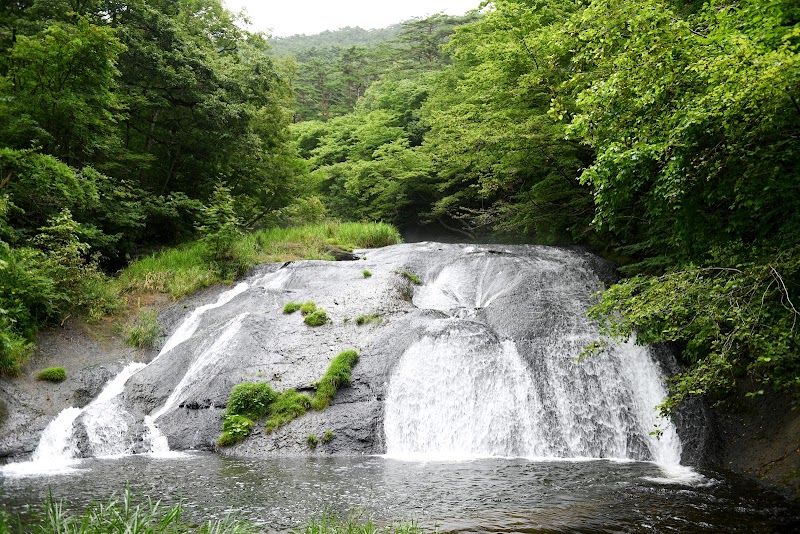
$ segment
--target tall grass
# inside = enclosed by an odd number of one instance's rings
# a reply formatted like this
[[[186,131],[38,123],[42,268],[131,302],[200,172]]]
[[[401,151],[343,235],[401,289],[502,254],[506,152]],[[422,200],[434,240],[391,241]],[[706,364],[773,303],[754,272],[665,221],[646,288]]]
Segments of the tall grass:
[[[12,533],[39,534],[181,534],[187,533],[208,534],[249,534],[259,532],[253,525],[230,517],[219,520],[208,520],[199,525],[184,519],[182,505],[166,506],[148,499],[146,503],[134,504],[130,490],[126,490],[121,499],[113,497],[105,503],[93,503],[82,514],[69,511],[60,503],[48,498],[41,513],[32,520],[14,520],[4,513],[0,513],[0,534]]]
[[[257,263],[300,260],[304,259],[333,260],[332,251],[337,249],[374,248],[402,242],[396,227],[383,223],[339,223],[332,222],[289,228],[272,228],[239,237],[233,248],[236,252],[237,264],[233,270],[209,262],[206,247],[200,240],[157,253],[131,263],[116,281],[119,292],[155,292],[168,294],[175,298],[180,298],[204,287],[223,281]]]
[[[199,524],[185,519],[182,505],[168,506],[149,499],[141,504],[135,504],[130,491],[126,490],[121,499],[113,497],[108,502],[92,504],[82,513],[67,510],[63,504],[48,497],[41,513],[31,519],[23,521],[0,510],[0,534],[189,534],[254,534],[264,530],[248,522],[230,516],[220,519],[203,521]],[[327,513],[323,513],[317,517],[309,519],[302,527],[292,530],[291,534],[422,534],[426,532],[412,522],[400,522],[382,527],[377,526],[370,518],[362,519],[359,514],[353,513],[343,519]]]
[[[377,526],[370,518],[362,519],[359,514],[352,513],[343,519],[327,513],[323,513],[318,517],[310,519],[301,529],[292,530],[292,534],[425,534],[424,530],[413,522],[399,522],[381,527]]]

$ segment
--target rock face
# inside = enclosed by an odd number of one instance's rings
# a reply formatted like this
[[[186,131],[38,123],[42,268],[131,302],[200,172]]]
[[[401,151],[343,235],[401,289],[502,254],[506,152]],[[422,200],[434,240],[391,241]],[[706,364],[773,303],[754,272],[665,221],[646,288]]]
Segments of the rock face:
[[[127,430],[122,444],[104,443],[101,450],[143,452],[154,446],[145,417],[151,418],[172,449],[203,449],[244,456],[383,453],[393,446],[400,454],[428,450],[513,456],[615,457],[678,462],[681,452],[674,427],[656,419],[652,408],[663,396],[659,367],[646,350],[630,345],[613,348],[611,355],[575,362],[583,346],[597,335],[584,316],[592,294],[614,273],[610,265],[587,252],[543,247],[417,243],[356,252],[357,260],[336,262],[304,261],[258,266],[237,286],[205,290],[163,312],[159,317],[169,335],[157,357],[130,378],[114,404],[120,411],[109,419],[119,420]],[[277,391],[292,389],[310,393],[336,355],[352,348],[361,354],[349,387],[340,390],[327,410],[309,413],[266,435],[262,421],[242,443],[220,450],[215,446],[231,387],[244,381],[269,383]],[[9,415],[0,446],[10,456],[34,450],[36,436],[60,407],[85,404],[108,378],[109,366],[79,373],[47,413],[35,413],[34,401],[27,402],[27,411],[12,404],[25,395],[10,390],[5,397]],[[327,311],[330,323],[317,327],[305,325],[301,313],[283,314],[285,303],[311,301]],[[74,436],[79,450],[88,455],[96,423],[85,413],[77,418]],[[684,432],[686,424],[676,431],[686,441],[684,463],[696,464],[695,452],[704,450],[699,433]],[[320,438],[330,431],[334,438],[311,451],[306,438],[312,434]],[[384,431],[388,395],[393,399],[392,432]],[[662,441],[648,435],[655,422],[665,427]],[[381,318],[360,326],[356,320],[361,315]],[[670,366],[668,353],[658,358],[662,370]],[[29,431],[20,431],[33,418],[36,422]],[[438,401],[452,411],[443,416]],[[488,388],[481,377],[494,379]]]
[[[652,407],[660,397],[633,400],[638,380],[653,380],[661,388],[657,376],[626,376],[632,366],[603,360],[574,363],[582,347],[595,334],[584,317],[590,294],[602,287],[599,272],[610,273],[609,265],[586,252],[530,246],[475,246],[423,243],[357,252],[360,260],[337,262],[304,261],[259,266],[241,284],[223,293],[206,292],[165,314],[163,320],[177,329],[159,357],[129,380],[124,395],[128,412],[139,418],[150,413],[172,449],[215,449],[230,388],[243,381],[268,382],[273,389],[311,392],[337,353],[354,348],[361,354],[349,387],[340,390],[327,410],[309,413],[266,435],[261,422],[244,442],[220,451],[227,454],[259,456],[312,454],[306,438],[332,432],[334,439],[317,447],[313,454],[369,454],[386,452],[384,417],[389,382],[405,353],[419,354],[450,342],[470,344],[464,340],[480,331],[489,341],[472,355],[491,376],[495,364],[510,370],[509,383],[529,372],[537,387],[495,385],[503,390],[522,389],[522,398],[512,401],[522,413],[527,402],[540,409],[521,426],[503,406],[494,411],[466,398],[465,408],[484,418],[475,425],[497,426],[500,416],[508,419],[509,432],[500,424],[499,437],[486,450],[475,436],[464,453],[542,456],[619,456],[677,462],[678,456],[660,457],[674,430],[659,444],[650,436]],[[435,408],[392,435],[414,434],[401,451],[429,446],[428,438],[419,434],[441,432],[444,438],[429,443],[444,450],[462,445],[445,437],[464,430],[427,427],[437,426]],[[305,325],[301,313],[283,314],[283,306],[288,302],[312,302],[326,310],[331,322],[316,328]],[[641,349],[627,348],[637,361],[651,360]],[[376,315],[381,321],[358,325],[357,316]],[[460,372],[438,361],[442,373]],[[420,400],[400,394],[403,402],[414,404]],[[450,395],[476,397],[469,392],[452,391]],[[411,411],[430,411],[424,403]],[[520,359],[509,367],[503,358]],[[490,395],[479,402],[494,402]],[[426,391],[425,382],[414,386]]]

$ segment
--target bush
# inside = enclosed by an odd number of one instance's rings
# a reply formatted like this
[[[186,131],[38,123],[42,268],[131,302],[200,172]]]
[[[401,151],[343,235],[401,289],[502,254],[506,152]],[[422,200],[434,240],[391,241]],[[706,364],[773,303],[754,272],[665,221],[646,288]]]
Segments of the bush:
[[[245,416],[237,415],[225,415],[223,422],[223,432],[217,441],[217,445],[221,447],[231,446],[244,440],[250,433],[254,425],[254,421]]]
[[[302,304],[294,302],[289,302],[284,305],[283,312],[285,314],[291,314],[301,309],[302,305]]]
[[[36,377],[36,380],[42,381],[55,382],[60,382],[66,379],[67,375],[66,370],[62,367],[49,367],[39,372]]]
[[[157,339],[161,334],[162,330],[155,311],[145,311],[140,314],[135,323],[128,331],[128,344],[135,347],[149,349],[154,347]]]
[[[328,443],[332,441],[333,437],[333,431],[329,429],[330,430],[326,430],[321,440],[322,443]]]
[[[300,308],[301,314],[305,316],[314,312],[317,308],[315,303],[311,301],[308,301],[300,306]]]
[[[328,322],[327,312],[321,308],[307,315],[304,319],[305,324],[314,327],[322,326]]]
[[[372,276],[372,274],[368,269],[367,271],[366,269],[362,271],[362,274],[364,278],[368,278]]]
[[[323,410],[330,404],[336,392],[340,387],[349,385],[352,368],[357,362],[359,357],[357,352],[353,350],[349,350],[341,353],[334,358],[329,367],[326,373],[319,382],[313,405],[315,410]]]
[[[234,386],[229,396],[226,412],[227,415],[240,415],[256,421],[266,416],[272,403],[280,396],[266,383],[259,383],[245,382]]]

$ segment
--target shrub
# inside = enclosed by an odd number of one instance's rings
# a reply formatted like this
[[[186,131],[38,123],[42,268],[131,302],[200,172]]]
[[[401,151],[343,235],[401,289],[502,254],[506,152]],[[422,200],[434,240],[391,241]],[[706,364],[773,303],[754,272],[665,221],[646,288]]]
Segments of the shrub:
[[[301,309],[302,305],[302,304],[294,302],[289,302],[284,305],[283,312],[285,314],[291,314]]]
[[[368,278],[372,276],[372,273],[368,270],[364,269],[362,272],[362,274],[364,278]]]
[[[254,425],[254,421],[245,416],[232,414],[224,416],[223,425],[223,432],[217,441],[217,445],[221,447],[231,446],[244,440],[250,433]]]
[[[381,322],[381,316],[376,313],[372,313],[374,314],[362,315],[358,316],[355,321],[357,325],[361,326],[362,325],[369,324],[375,322],[376,324]]]
[[[319,382],[313,405],[315,410],[324,410],[330,403],[339,387],[350,385],[350,375],[352,368],[357,362],[359,357],[357,352],[353,350],[349,350],[341,353],[333,359],[326,373]]]
[[[39,372],[36,377],[36,380],[42,381],[55,382],[60,382],[66,379],[67,375],[66,370],[62,367],[49,367]]]
[[[145,311],[139,315],[134,326],[129,329],[127,341],[129,345],[140,348],[153,348],[158,338],[161,334],[161,326],[157,319],[157,315],[155,311]]]
[[[313,434],[309,434],[306,439],[308,446],[312,449],[316,449],[318,441],[317,435]]]
[[[330,430],[326,430],[321,439],[322,444],[323,443],[328,443],[332,441],[333,437],[333,431],[329,429]]]
[[[305,316],[310,314],[314,312],[317,308],[315,303],[311,301],[308,301],[300,306],[300,310],[302,315]]]
[[[407,279],[412,283],[415,285],[421,285],[421,280],[418,275],[415,274],[411,272],[406,269],[404,269],[400,274]]]
[[[279,396],[267,383],[261,383],[245,382],[234,386],[229,396],[226,413],[228,415],[240,415],[256,421],[266,416],[269,411],[270,406]]]
[[[281,393],[272,404],[266,426],[265,430],[268,434],[275,429],[305,414],[311,406],[311,400],[307,395],[298,393],[296,390],[291,389]]]

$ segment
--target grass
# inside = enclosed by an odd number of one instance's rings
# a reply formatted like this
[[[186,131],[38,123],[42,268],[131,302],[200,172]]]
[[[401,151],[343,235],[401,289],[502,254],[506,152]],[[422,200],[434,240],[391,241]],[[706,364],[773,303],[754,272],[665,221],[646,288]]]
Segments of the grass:
[[[269,417],[266,424],[265,431],[269,433],[278,428],[305,414],[312,405],[311,398],[307,395],[299,393],[295,389],[290,389],[281,393],[273,403],[270,409]]]
[[[316,435],[314,434],[309,434],[306,439],[308,445],[311,450],[316,449],[318,443],[318,439]]]
[[[217,441],[217,446],[222,447],[231,446],[244,440],[250,433],[256,422],[245,416],[233,414],[225,414],[223,421],[223,431]]]
[[[316,393],[312,405],[315,410],[324,410],[330,403],[337,390],[341,387],[350,385],[350,381],[352,368],[357,362],[359,357],[357,352],[353,350],[349,350],[341,353],[334,358],[323,378],[319,381]]]
[[[402,241],[396,227],[383,223],[339,223],[331,222],[291,228],[272,228],[241,236],[234,245],[238,263],[232,274],[241,273],[250,266],[260,263],[298,260],[304,259],[331,260],[335,258],[328,252],[333,249],[374,248],[395,244]],[[209,262],[206,245],[200,241],[194,241],[175,248],[171,248],[131,263],[116,281],[118,293],[152,292],[165,293],[177,299],[215,283],[230,281],[229,276],[231,272]]]
[[[149,499],[141,504],[136,504],[133,500],[130,490],[126,490],[121,499],[113,497],[104,503],[92,503],[82,514],[66,510],[62,503],[56,502],[50,496],[45,503],[42,511],[31,520],[26,520],[25,524],[18,520],[16,526],[8,514],[0,511],[0,533],[18,532],[28,534],[113,534],[121,533],[140,534],[252,534],[261,531],[253,525],[229,516],[223,519],[205,520],[201,524],[185,519],[182,505],[167,506]]]
[[[259,527],[249,522],[230,516],[219,519],[201,519],[197,522],[185,518],[182,504],[170,506],[148,499],[141,503],[135,502],[130,490],[126,489],[121,498],[113,497],[103,503],[93,503],[82,512],[68,511],[62,503],[54,501],[51,497],[46,500],[40,512],[24,522],[18,518],[14,519],[7,513],[0,511],[0,533],[51,534],[225,534],[253,534],[263,531],[263,527]],[[307,520],[303,526],[292,530],[291,534],[425,534],[423,530],[412,522],[399,522],[379,528],[370,518],[363,519],[361,514],[352,513],[343,519],[327,513],[323,513],[318,516]]]
[[[415,285],[421,285],[421,280],[419,276],[411,272],[406,269],[404,269],[400,274],[407,279],[412,283]]]
[[[357,316],[355,320],[356,324],[360,326],[373,323],[378,324],[382,321],[380,314],[376,313],[372,313],[374,314],[362,315]]]
[[[293,389],[277,393],[266,383],[253,383],[247,382],[235,385],[230,394],[223,422],[223,431],[216,444],[221,447],[229,446],[246,439],[256,422],[266,417],[265,432],[269,433],[303,415],[310,409],[323,410],[330,404],[337,390],[350,384],[351,372],[359,357],[355,350],[349,350],[341,353],[333,359],[325,374],[317,384],[316,395],[312,398]],[[333,437],[333,432],[328,430],[323,437],[322,443],[328,443]]]
[[[298,530],[293,530],[291,534],[422,534],[426,532],[413,522],[399,522],[381,527],[377,525],[369,518],[363,519],[360,514],[352,513],[343,519],[330,514],[324,513],[319,516],[308,520],[305,526]]]
[[[284,305],[283,312],[285,314],[291,314],[301,309],[302,305],[302,304],[294,302],[289,302]]]
[[[372,276],[372,274],[369,270],[365,269],[362,272],[362,274],[364,278],[368,278]]]
[[[324,444],[328,443],[332,441],[334,436],[333,431],[329,429],[330,430],[326,430],[322,437],[320,441]]]
[[[308,301],[300,306],[300,308],[301,314],[305,316],[310,314],[314,312],[317,308],[315,303],[311,301]]]
[[[153,348],[162,331],[160,323],[158,321],[156,311],[150,310],[145,310],[140,313],[132,327],[127,331],[127,341],[130,346],[147,349]]]
[[[304,323],[310,326],[314,327],[318,327],[323,325],[328,322],[328,318],[326,310],[319,308],[305,316]]]
[[[65,368],[61,367],[49,367],[39,372],[36,377],[36,380],[41,381],[56,382],[60,382],[66,379],[67,375]]]

